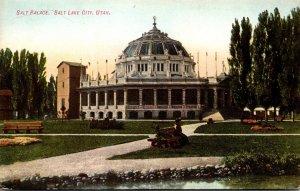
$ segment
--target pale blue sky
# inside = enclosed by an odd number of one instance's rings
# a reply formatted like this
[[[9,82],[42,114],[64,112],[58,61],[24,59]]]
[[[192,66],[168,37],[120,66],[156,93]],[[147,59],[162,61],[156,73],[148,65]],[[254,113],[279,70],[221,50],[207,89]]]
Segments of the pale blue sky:
[[[235,18],[241,20],[243,16],[249,17],[254,29],[259,13],[265,10],[272,12],[277,6],[282,16],[287,16],[293,8],[300,6],[300,0],[29,0],[0,0],[0,48],[10,47],[13,51],[25,48],[31,51],[40,52],[45,52],[47,59],[47,75],[57,75],[56,67],[62,60],[80,62],[81,57],[84,65],[91,61],[92,66],[89,70],[93,69],[95,75],[98,61],[100,73],[105,74],[105,59],[109,59],[109,73],[114,69],[114,59],[119,55],[129,42],[140,37],[143,32],[147,32],[152,28],[153,16],[157,16],[157,27],[162,31],[168,33],[169,37],[180,41],[183,45],[196,59],[198,50],[200,54],[200,75],[205,76],[205,52],[208,52],[208,69],[210,76],[215,73],[214,53],[218,51],[218,74],[221,70],[222,59],[226,62],[229,52],[229,46],[231,26]],[[93,11],[94,15],[87,15],[73,16],[69,15],[59,16],[52,15],[54,10],[66,11],[71,10],[89,10]],[[19,10],[23,11],[38,10],[49,10],[50,16],[36,15],[19,16],[15,14]],[[95,16],[96,10],[110,11],[110,15]]]

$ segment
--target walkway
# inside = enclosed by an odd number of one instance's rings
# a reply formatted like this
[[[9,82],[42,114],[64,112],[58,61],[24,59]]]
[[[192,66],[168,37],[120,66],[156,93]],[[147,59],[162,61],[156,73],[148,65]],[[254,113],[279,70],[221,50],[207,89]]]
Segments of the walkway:
[[[115,155],[120,155],[144,149],[150,148],[150,143],[145,139],[138,141],[95,149],[87,151],[59,156],[48,158],[25,162],[18,162],[11,165],[4,165],[0,166],[0,181],[10,179],[14,179],[28,177],[38,174],[42,176],[76,175],[82,172],[90,174],[107,172],[109,170],[121,171],[132,170],[155,169],[184,167],[188,167],[198,165],[206,165],[208,164],[213,165],[220,164],[222,157],[192,157],[170,158],[146,159],[120,160],[106,160]],[[182,126],[183,132],[187,135],[191,135],[200,123]],[[102,136],[109,136],[107,135],[99,135]]]
[[[25,162],[18,162],[11,165],[4,165],[0,166],[0,182],[4,180],[21,178],[33,176],[37,174],[41,176],[76,175],[83,172],[91,175],[95,173],[103,173],[109,170],[122,171],[131,170],[153,169],[188,167],[198,165],[206,165],[208,164],[213,165],[220,164],[222,157],[192,157],[170,158],[143,159],[121,160],[106,160],[115,155],[120,155],[149,148],[150,148],[150,143],[145,139],[137,141],[95,149],[87,151],[59,156],[48,158]],[[194,136],[300,136],[300,134],[194,134],[195,129],[201,125],[206,123],[198,123],[196,124],[184,125],[182,128],[184,133],[189,136],[193,135]],[[138,135],[134,134],[84,134],[80,135],[68,134],[42,134],[46,136],[93,136],[139,136],[141,135],[153,136],[155,135],[141,134]]]

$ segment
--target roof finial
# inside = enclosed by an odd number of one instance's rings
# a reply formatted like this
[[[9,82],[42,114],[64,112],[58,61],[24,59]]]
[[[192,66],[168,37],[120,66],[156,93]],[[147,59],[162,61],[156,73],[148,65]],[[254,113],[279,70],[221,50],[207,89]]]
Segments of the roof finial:
[[[154,28],[156,28],[156,18],[157,20],[156,16],[153,16],[154,24],[153,22]]]

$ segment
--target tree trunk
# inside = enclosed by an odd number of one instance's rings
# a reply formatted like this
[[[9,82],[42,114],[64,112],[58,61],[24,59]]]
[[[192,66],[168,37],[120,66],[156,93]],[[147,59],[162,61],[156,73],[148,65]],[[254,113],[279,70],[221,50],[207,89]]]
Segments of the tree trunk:
[[[295,119],[294,110],[291,111],[292,117],[292,121],[295,122]]]
[[[276,108],[275,106],[273,112],[274,110],[273,118],[274,116],[274,121],[276,121]]]

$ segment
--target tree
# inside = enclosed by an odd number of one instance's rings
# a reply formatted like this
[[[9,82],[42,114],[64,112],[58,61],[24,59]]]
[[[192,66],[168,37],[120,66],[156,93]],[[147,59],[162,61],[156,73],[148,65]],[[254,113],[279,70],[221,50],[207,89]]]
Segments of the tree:
[[[253,104],[255,104],[250,96],[250,91],[249,91],[251,76],[251,67],[252,63],[251,56],[251,49],[252,27],[249,18],[244,17],[241,22],[241,28],[238,21],[237,18],[232,26],[230,49],[231,58],[227,59],[230,67],[230,71],[229,73],[232,79],[231,82],[232,83],[233,95],[235,101],[242,110],[246,105],[250,105],[253,113]],[[251,101],[248,100],[251,98]]]
[[[270,84],[269,77],[267,73],[268,67],[268,61],[270,53],[267,46],[267,39],[268,17],[268,11],[263,11],[265,12],[260,13],[258,19],[258,23],[254,30],[252,47],[253,45],[253,77],[254,81],[253,82],[255,89],[256,94],[258,98],[258,103],[262,105],[264,107],[265,111],[265,119],[267,122],[267,110],[270,106],[271,102],[270,99]]]
[[[46,62],[46,58],[44,54],[45,53],[41,53],[37,68],[38,69],[37,78],[37,91],[39,96],[37,98],[36,96],[36,101],[38,108],[38,117],[40,117],[44,112],[44,106],[46,105],[47,93],[47,89],[46,72],[46,68],[45,66]]]
[[[252,49],[251,45],[252,33],[252,26],[249,19],[244,17],[241,22],[242,31],[241,36],[241,44],[242,60],[242,64],[240,78],[242,83],[241,83],[244,94],[243,95],[246,100],[246,104],[247,106],[251,111],[251,117],[253,116],[254,110],[256,106],[256,97],[254,91],[253,81],[252,68],[252,53],[251,49]]]
[[[271,104],[274,108],[274,119],[275,121],[276,113],[276,107],[280,106],[281,100],[280,89],[279,85],[278,76],[279,74],[282,70],[282,62],[281,55],[280,53],[282,48],[281,47],[283,37],[282,32],[281,20],[280,14],[278,8],[275,8],[274,13],[271,13],[268,19],[267,36],[267,48],[268,48],[270,52],[268,62],[267,61],[268,66],[268,70],[264,71],[267,72],[269,76],[270,86],[270,94]]]
[[[0,74],[0,89],[12,89],[12,71],[11,67],[12,63],[12,59],[13,55],[11,50],[8,48],[6,48],[5,52],[2,48],[0,51],[0,69],[1,67]]]
[[[55,79],[51,74],[47,87],[47,98],[46,105],[45,109],[48,113],[49,114],[53,116],[56,116],[57,108],[57,94],[56,83]]]
[[[229,74],[231,78],[231,83],[233,96],[236,104],[238,104],[238,106],[242,108],[247,104],[243,102],[243,98],[244,97],[240,96],[240,91],[241,83],[239,78],[240,64],[241,57],[240,44],[240,27],[239,23],[237,19],[235,19],[235,23],[232,24],[231,36],[230,51],[231,58],[228,58],[228,63],[230,67],[229,70]]]
[[[283,40],[281,45],[282,71],[279,76],[279,83],[281,91],[282,102],[282,106],[287,109],[288,112],[292,113],[292,118],[294,122],[294,111],[299,103],[299,67],[300,59],[299,61],[300,47],[300,41],[299,43],[300,33],[299,27],[300,21],[300,8],[292,10],[292,19],[290,15],[285,19],[282,20],[282,30]]]
[[[22,84],[19,83],[21,82],[20,79],[21,75],[20,68],[19,55],[18,51],[16,51],[13,56],[12,68],[13,72],[12,83],[13,96],[12,98],[13,106],[14,110],[18,112],[18,114],[19,114],[22,96],[21,97],[22,92],[20,89],[22,85]]]

